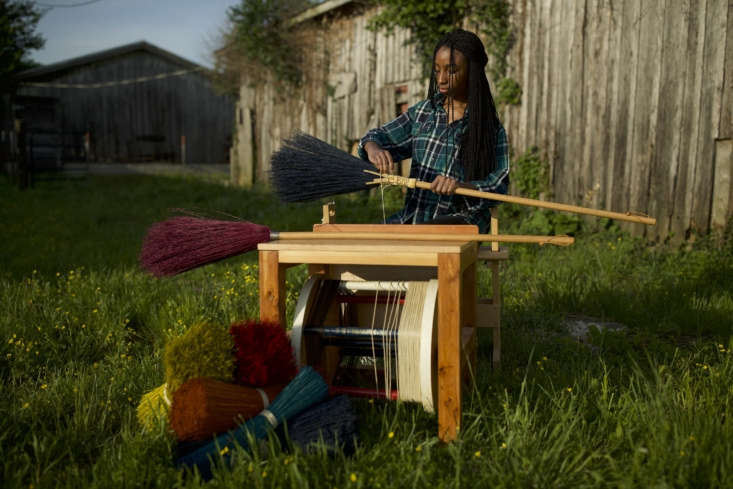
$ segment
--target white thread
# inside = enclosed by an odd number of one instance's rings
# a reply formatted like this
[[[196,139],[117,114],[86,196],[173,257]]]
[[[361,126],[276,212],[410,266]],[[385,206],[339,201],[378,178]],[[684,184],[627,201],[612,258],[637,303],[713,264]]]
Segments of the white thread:
[[[267,421],[269,422],[273,429],[277,427],[279,423],[276,417],[272,412],[267,409],[263,409],[260,413],[260,415],[264,416]]]
[[[421,384],[419,380],[421,367],[420,362],[420,347],[421,341],[430,341],[430,339],[421,338],[421,312],[424,307],[427,288],[427,282],[409,282],[408,291],[406,295],[399,323],[397,377],[399,397],[400,400],[421,402],[422,398]]]
[[[171,406],[171,402],[167,394],[167,384],[164,384],[162,394],[163,399],[165,403],[169,406]]]
[[[269,405],[269,399],[266,393],[266,392],[259,388],[256,388],[256,391],[260,394],[263,404],[263,409],[266,409]]]

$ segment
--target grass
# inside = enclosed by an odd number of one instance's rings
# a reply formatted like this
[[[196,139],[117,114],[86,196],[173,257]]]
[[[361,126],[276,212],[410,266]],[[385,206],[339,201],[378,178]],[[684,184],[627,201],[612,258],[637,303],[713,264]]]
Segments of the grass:
[[[210,487],[686,487],[731,487],[727,474],[733,463],[733,427],[730,416],[733,379],[731,334],[733,323],[733,245],[730,238],[710,236],[684,248],[648,244],[612,229],[581,233],[571,248],[513,246],[511,262],[503,269],[503,364],[497,372],[490,369],[490,335],[480,336],[480,359],[473,388],[465,394],[463,424],[458,442],[445,446],[436,440],[436,417],[411,404],[357,401],[360,441],[355,455],[329,454],[322,447],[309,453],[283,451],[270,444],[269,454],[241,454],[232,471],[218,471]],[[173,441],[162,425],[153,433],[141,431],[134,410],[142,394],[162,383],[162,354],[165,341],[203,318],[225,323],[258,316],[256,254],[250,254],[160,281],[137,270],[136,257],[145,228],[177,207],[194,208],[205,214],[229,213],[280,230],[301,230],[320,220],[320,205],[282,205],[265,190],[248,191],[188,178],[137,176],[42,182],[22,193],[0,179],[0,242],[4,243],[0,264],[0,444],[3,456],[2,487],[199,487],[201,482],[176,470],[172,464]],[[580,344],[566,333],[562,320],[571,312],[621,322],[628,328],[620,332],[592,332],[590,342]],[[378,197],[362,195],[337,199],[337,216],[341,222],[376,222],[382,214]],[[303,266],[287,271],[289,315],[306,273]],[[490,276],[481,270],[478,281],[485,291]],[[395,193],[389,194],[389,208],[397,206]]]

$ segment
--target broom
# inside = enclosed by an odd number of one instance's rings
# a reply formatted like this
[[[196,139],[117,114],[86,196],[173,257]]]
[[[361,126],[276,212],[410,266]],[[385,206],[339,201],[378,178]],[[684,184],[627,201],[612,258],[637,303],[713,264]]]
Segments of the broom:
[[[275,323],[250,320],[242,322],[233,323],[229,330],[234,342],[234,352],[236,359],[236,368],[234,376],[236,382],[243,385],[255,387],[283,384],[290,382],[297,373],[297,369],[291,343],[284,328]]]
[[[236,359],[233,352],[234,346],[234,341],[227,328],[219,324],[207,322],[199,322],[187,329],[182,335],[171,338],[166,342],[163,362],[165,369],[165,375],[169,394],[174,395],[178,388],[187,380],[199,377],[208,377],[224,381],[231,381],[236,367]]]
[[[282,435],[283,441],[289,440],[294,446],[298,446],[302,450],[307,452],[315,444],[322,442],[331,452],[340,446],[347,454],[352,453],[355,448],[358,436],[356,425],[356,415],[348,395],[339,395],[317,405],[301,413],[288,422]]]
[[[430,190],[430,183],[391,175],[382,175],[377,179],[372,179],[369,174],[379,174],[373,171],[375,167],[370,162],[357,158],[314,137],[303,133],[298,133],[292,138],[284,141],[283,147],[271,157],[270,179],[281,199],[286,202],[297,202],[311,200],[366,189],[369,184],[385,183]],[[455,194],[524,205],[652,225],[656,223],[655,219],[629,212],[621,213],[551,202],[461,188],[457,188]]]
[[[264,410],[257,416],[240,425],[237,429],[219,436],[209,443],[177,460],[177,466],[185,468],[198,468],[203,479],[210,479],[212,475],[212,463],[221,456],[228,463],[229,459],[228,454],[237,446],[248,447],[248,434],[255,439],[263,439],[270,428],[275,428],[283,421],[293,417],[311,406],[324,400],[328,394],[328,387],[323,378],[310,367],[306,366],[300,370],[296,376],[283,390],[268,408]]]
[[[167,387],[165,383],[143,395],[136,411],[138,420],[145,430],[152,431],[156,425],[161,420],[167,420],[171,403],[170,399],[167,392]]]
[[[273,232],[266,226],[246,221],[234,221],[212,220],[183,216],[179,216],[154,224],[149,230],[144,240],[140,256],[140,265],[155,276],[171,276],[210,263],[256,249],[258,244],[278,240],[307,240],[311,239],[370,240],[464,241],[549,244],[565,246],[573,244],[574,240],[571,236],[546,236],[479,234],[412,234],[365,232]]]
[[[169,417],[171,426],[179,441],[199,441],[234,428],[240,423],[253,417],[269,406],[270,402],[282,391],[284,385],[272,385],[260,389],[219,381],[209,378],[202,377],[186,381],[174,394]]]

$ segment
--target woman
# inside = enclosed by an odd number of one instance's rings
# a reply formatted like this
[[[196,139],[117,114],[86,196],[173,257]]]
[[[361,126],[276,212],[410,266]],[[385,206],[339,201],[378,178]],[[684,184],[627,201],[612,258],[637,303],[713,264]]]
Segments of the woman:
[[[410,177],[431,183],[431,190],[408,189],[404,207],[387,221],[391,223],[465,223],[478,225],[481,232],[487,232],[489,226],[490,208],[497,203],[484,199],[470,198],[454,194],[459,187],[506,194],[509,182],[509,159],[506,133],[499,120],[484,69],[488,59],[482,41],[473,33],[459,29],[444,36],[437,45],[434,54],[434,69],[431,77],[427,99],[411,107],[396,119],[379,128],[370,130],[361,141],[359,147],[360,157],[371,162],[383,173],[390,173],[394,171],[396,161],[412,158]]]

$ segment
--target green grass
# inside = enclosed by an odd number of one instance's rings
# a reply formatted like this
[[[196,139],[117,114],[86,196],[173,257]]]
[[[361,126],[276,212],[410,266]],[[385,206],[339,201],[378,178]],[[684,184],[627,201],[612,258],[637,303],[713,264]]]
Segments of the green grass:
[[[328,455],[325,450],[284,452],[271,445],[268,456],[242,454],[232,471],[219,471],[209,487],[618,487],[732,487],[727,475],[733,465],[733,427],[730,417],[733,377],[731,333],[733,325],[733,245],[730,238],[708,237],[686,247],[652,246],[612,229],[577,235],[576,244],[568,248],[513,246],[511,259],[503,270],[503,364],[497,372],[490,369],[490,335],[481,335],[475,385],[465,394],[463,424],[458,442],[443,446],[436,438],[437,419],[412,404],[356,401],[361,441],[354,456]],[[1,487],[198,487],[201,482],[173,468],[173,441],[162,425],[154,434],[141,431],[134,412],[141,395],[161,383],[164,340],[203,319],[226,323],[258,316],[256,255],[252,253],[160,281],[137,270],[136,258],[145,229],[177,207],[194,208],[205,214],[227,213],[281,230],[304,230],[320,219],[320,204],[282,205],[265,190],[248,191],[188,178],[146,176],[39,182],[35,188],[21,193],[0,178],[1,255],[0,260],[0,444],[3,456]],[[621,333],[595,332],[589,344],[580,344],[565,333],[562,319],[571,312],[621,322],[628,327]],[[341,222],[376,222],[382,214],[378,197],[362,195],[337,199],[337,216]],[[303,266],[287,271],[289,316],[306,274]],[[482,289],[487,291],[489,276],[483,269],[478,276]],[[398,195],[389,194],[389,207],[394,209]]]

